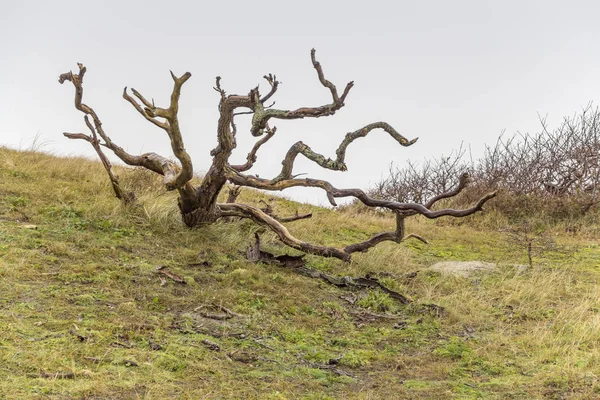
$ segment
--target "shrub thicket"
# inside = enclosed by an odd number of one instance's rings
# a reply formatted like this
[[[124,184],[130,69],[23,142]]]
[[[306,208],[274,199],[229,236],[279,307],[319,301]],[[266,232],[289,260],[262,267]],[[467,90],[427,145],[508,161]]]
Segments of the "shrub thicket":
[[[493,190],[498,191],[499,197],[488,205],[510,218],[518,218],[540,214],[559,219],[578,217],[587,214],[600,200],[600,110],[590,105],[574,116],[565,118],[557,128],[549,129],[545,119],[541,119],[541,130],[536,133],[519,133],[509,138],[500,137],[494,145],[487,146],[482,157],[478,159],[467,158],[464,146],[447,156],[419,163],[410,163],[404,168],[390,168],[390,175],[371,188],[371,194],[381,198],[406,202],[423,202],[434,194],[449,190],[463,173],[468,172],[471,180],[469,188],[451,202],[457,206]]]

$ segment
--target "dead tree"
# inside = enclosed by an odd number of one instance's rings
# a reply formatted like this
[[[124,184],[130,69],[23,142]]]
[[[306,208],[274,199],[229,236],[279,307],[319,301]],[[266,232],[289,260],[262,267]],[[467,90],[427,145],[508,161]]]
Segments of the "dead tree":
[[[192,75],[188,72],[179,77],[171,72],[174,85],[168,107],[164,108],[156,105],[135,89],[124,89],[123,96],[143,118],[167,133],[176,162],[155,153],[135,155],[129,153],[112,141],[102,127],[102,123],[94,110],[83,103],[83,79],[87,68],[79,63],[79,74],[68,72],[60,75],[59,82],[71,81],[75,88],[75,107],[85,114],[86,122],[93,136],[64,133],[68,138],[84,139],[95,145],[102,139],[101,145],[111,151],[127,165],[143,167],[164,176],[166,190],[179,192],[178,203],[183,222],[189,227],[195,227],[229,217],[248,218],[272,230],[284,244],[302,252],[349,261],[352,253],[363,252],[384,241],[401,242],[404,238],[404,217],[419,214],[432,219],[444,216],[463,217],[482,210],[483,205],[496,194],[486,194],[472,207],[465,209],[432,209],[439,200],[457,195],[467,185],[467,176],[462,177],[458,186],[433,197],[427,202],[417,203],[381,200],[370,196],[361,189],[341,189],[324,180],[299,177],[293,174],[294,160],[300,154],[324,168],[337,171],[346,171],[345,157],[347,148],[351,143],[377,129],[383,130],[402,146],[407,147],[415,143],[416,139],[408,140],[386,122],[375,122],[346,134],[332,159],[315,152],[306,144],[300,141],[291,146],[283,160],[281,171],[271,180],[246,173],[253,167],[261,146],[277,133],[274,121],[332,116],[342,108],[354,82],[349,82],[341,93],[326,77],[312,49],[311,60],[320,82],[331,94],[331,103],[313,107],[301,107],[292,110],[276,109],[266,104],[279,89],[280,83],[274,74],[264,75],[269,87],[267,94],[261,94],[258,87],[252,88],[247,95],[227,94],[221,85],[221,78],[217,77],[214,89],[219,95],[219,117],[216,132],[218,144],[211,152],[212,164],[198,187],[192,184],[193,172],[192,160],[185,148],[178,120],[179,100],[182,87]],[[380,233],[363,242],[351,244],[343,248],[328,247],[302,241],[291,235],[283,223],[298,219],[293,217],[283,218],[252,205],[230,202],[218,204],[217,199],[227,182],[240,187],[249,187],[267,191],[279,191],[293,187],[315,187],[323,190],[332,206],[336,206],[336,198],[353,197],[370,207],[381,207],[397,214],[397,228],[393,231]],[[236,145],[237,128],[234,119],[239,113],[252,114],[250,134],[259,138],[248,155],[246,163],[239,165],[231,164],[229,160]],[[118,198],[119,190],[118,180],[114,180],[110,165],[105,164]],[[99,146],[95,146],[101,158],[105,158]]]

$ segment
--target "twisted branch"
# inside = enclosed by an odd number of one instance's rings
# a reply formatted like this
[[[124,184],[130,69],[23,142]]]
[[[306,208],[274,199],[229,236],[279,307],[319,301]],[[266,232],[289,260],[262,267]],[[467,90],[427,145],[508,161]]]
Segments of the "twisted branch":
[[[350,261],[350,255],[342,250],[333,247],[321,246],[299,240],[290,234],[286,227],[275,219],[256,207],[244,204],[230,203],[219,203],[217,206],[220,212],[220,217],[228,217],[235,216],[243,218],[249,218],[261,225],[264,225],[278,235],[279,239],[288,246],[306,253],[327,257],[334,257],[346,261]]]
[[[350,262],[352,253],[359,252],[365,252],[369,249],[384,241],[392,241],[399,243],[410,237],[417,238],[426,243],[426,241],[417,235],[410,235],[404,238],[404,216],[398,213],[396,217],[396,230],[391,232],[385,232],[377,234],[365,241],[350,245],[342,249],[328,246],[321,246],[302,241],[291,235],[285,226],[276,217],[262,209],[248,205],[229,203],[218,203],[221,217],[229,217],[233,216],[251,219],[257,223],[267,227],[277,235],[283,243],[293,248],[304,252],[310,254],[328,257],[334,257],[346,262]]]
[[[89,130],[91,131],[91,135],[87,135],[82,133],[63,133],[64,136],[70,139],[79,139],[84,140],[90,143],[98,155],[109,177],[110,182],[116,197],[126,203],[134,201],[135,197],[133,193],[124,193],[120,185],[118,176],[113,173],[112,166],[110,162],[102,150],[97,135],[97,131],[103,138],[106,136],[102,128],[102,124],[99,118],[93,109],[82,102],[83,96],[83,79],[86,72],[86,67],[82,64],[78,62],[79,74],[73,74],[72,72],[64,73],[59,76],[59,83],[63,84],[66,81],[71,81],[75,88],[75,107],[84,113],[84,120]],[[91,123],[88,116],[92,116],[96,129]]]
[[[481,198],[473,207],[466,209],[459,210],[451,209],[443,209],[435,211],[428,209],[425,205],[416,203],[406,203],[377,199],[369,196],[362,189],[339,189],[335,187],[329,182],[322,180],[308,178],[300,179],[295,178],[279,180],[270,180],[238,173],[231,169],[227,174],[227,178],[236,185],[253,187],[259,189],[271,191],[280,191],[292,187],[313,187],[323,189],[327,194],[329,201],[334,206],[338,206],[334,198],[352,197],[356,198],[369,207],[379,207],[402,212],[413,211],[430,219],[435,219],[444,216],[463,217],[482,210],[483,206],[487,201],[496,196],[496,192],[490,193]]]
[[[468,184],[470,179],[469,174],[466,172],[461,175],[459,179],[459,184],[455,188],[451,190],[437,195],[430,199],[424,206],[429,209],[437,202],[443,199],[450,198],[455,196],[459,194]]]
[[[126,203],[134,202],[135,196],[132,192],[125,194],[120,185],[118,176],[113,173],[111,163],[101,149],[100,144],[95,131],[93,127],[90,123],[87,114],[83,117],[88,127],[91,131],[93,135],[88,135],[81,133],[63,133],[64,136],[70,139],[81,139],[90,143],[99,157],[109,177],[110,182],[116,197]]]
[[[277,128],[276,127],[270,128],[267,125],[266,133],[267,134],[257,141],[249,153],[247,157],[247,162],[242,165],[230,165],[230,167],[239,172],[244,172],[248,170],[253,166],[257,159],[256,155],[261,146],[273,137],[276,132]]]
[[[250,131],[253,136],[261,136],[268,122],[271,118],[288,120],[295,119],[300,119],[308,117],[320,117],[333,115],[338,110],[344,106],[344,101],[354,84],[352,81],[347,84],[341,96],[339,96],[336,86],[325,78],[321,64],[316,59],[315,55],[316,51],[312,48],[311,53],[311,59],[313,66],[317,72],[318,78],[322,85],[330,90],[332,97],[332,103],[315,107],[302,107],[294,110],[264,109],[261,100],[257,101],[252,108],[254,112]],[[267,95],[267,99],[271,96]]]
[[[313,151],[309,146],[300,141],[294,144],[288,151],[282,163],[283,167],[281,173],[272,181],[277,182],[286,179],[292,178],[293,165],[297,155],[300,154],[313,161],[323,168],[340,171],[346,171],[347,167],[345,163],[345,159],[347,147],[355,140],[362,137],[366,137],[368,133],[375,129],[381,129],[388,133],[395,140],[404,147],[408,147],[416,142],[418,138],[409,140],[400,134],[390,125],[384,122],[377,122],[368,125],[355,131],[347,133],[344,139],[336,151],[337,159],[326,158],[322,155]]]
[[[123,94],[123,98],[129,102],[144,118],[167,132],[170,139],[172,151],[181,164],[181,168],[175,168],[172,164],[164,171],[165,181],[165,187],[169,190],[182,189],[193,177],[193,167],[191,159],[184,147],[182,136],[180,131],[178,118],[179,100],[183,84],[191,77],[191,73],[187,72],[180,77],[175,76],[172,71],[170,71],[174,84],[170,100],[170,104],[168,108],[163,108],[157,107],[146,99],[143,95],[133,88],[131,90],[135,97],[145,106],[144,108],[132,97],[127,92],[127,87],[124,88]],[[164,121],[156,119],[161,117]]]
[[[264,200],[259,201],[266,205],[261,209],[262,211],[276,220],[281,223],[297,221],[298,220],[312,218],[312,213],[300,214],[296,210],[295,215],[287,217],[281,217],[276,214],[272,206]]]
[[[83,103],[83,78],[87,70],[83,64],[78,63],[79,70],[79,74],[74,74],[71,72],[64,73],[59,76],[59,83],[63,84],[66,80],[72,82],[75,88],[75,107],[86,115],[84,117],[86,124],[92,133],[91,137],[81,133],[72,134],[68,133],[63,134],[68,138],[86,140],[92,144],[106,168],[111,166],[108,160],[101,150],[100,146],[104,146],[110,150],[127,165],[143,167],[159,174],[165,176],[165,183],[170,182],[178,175],[180,168],[175,164],[164,157],[152,152],[139,155],[133,155],[127,152],[121,147],[114,143],[104,130],[101,121],[95,111],[90,107]],[[195,188],[188,182],[178,189],[184,203],[188,203],[188,207],[192,207],[195,202]],[[118,183],[118,177],[114,176],[109,171],[109,176],[113,185]],[[122,190],[119,189],[120,195],[116,192],[117,197],[123,196]],[[133,103],[140,111],[141,107],[134,101]],[[101,144],[95,133],[105,142]],[[124,199],[131,198],[131,194],[127,194]],[[88,116],[92,118],[93,123],[87,118]],[[145,104],[151,104],[144,99]]]

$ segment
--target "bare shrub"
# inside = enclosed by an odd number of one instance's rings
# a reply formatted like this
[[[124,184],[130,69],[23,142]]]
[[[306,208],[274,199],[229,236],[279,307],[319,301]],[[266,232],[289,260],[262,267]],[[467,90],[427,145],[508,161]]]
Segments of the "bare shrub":
[[[391,167],[389,176],[378,183],[371,191],[372,196],[401,201],[419,201],[442,187],[452,184],[455,177],[468,172],[472,183],[468,189],[452,200],[455,205],[463,204],[490,190],[498,191],[500,195],[493,206],[505,214],[518,217],[522,214],[544,213],[554,217],[572,217],[585,214],[600,201],[600,110],[589,105],[573,117],[566,117],[556,129],[550,129],[545,118],[540,118],[541,130],[537,133],[520,133],[508,138],[500,136],[494,145],[487,146],[482,157],[475,161],[467,162],[463,147],[447,156],[425,161],[421,164],[412,163],[401,169]]]

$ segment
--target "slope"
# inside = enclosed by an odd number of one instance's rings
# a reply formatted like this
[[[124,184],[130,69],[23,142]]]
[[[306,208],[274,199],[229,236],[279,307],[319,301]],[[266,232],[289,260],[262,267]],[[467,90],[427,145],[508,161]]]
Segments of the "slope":
[[[158,179],[141,170],[118,169],[123,184],[137,193],[139,203],[125,208],[112,195],[101,165],[82,158],[61,158],[38,152],[0,149],[0,397],[12,399],[41,398],[237,398],[241,399],[414,398],[595,398],[600,395],[597,367],[600,356],[600,292],[598,287],[600,252],[596,239],[553,231],[556,248],[538,256],[532,269],[514,267],[528,259],[525,250],[494,228],[475,228],[473,224],[415,219],[408,224],[408,229],[429,239],[431,243],[384,244],[346,264],[337,260],[307,256],[309,266],[336,276],[370,276],[414,300],[405,306],[378,290],[348,291],[285,268],[247,261],[243,255],[255,232],[261,232],[266,249],[278,254],[289,253],[273,236],[248,221],[232,221],[189,231],[179,220],[173,194],[164,192]],[[293,202],[246,189],[241,200],[255,204],[262,200],[273,204],[279,215],[311,211],[314,218],[288,224],[298,238],[338,246],[394,226],[388,214],[364,213],[356,205],[336,211]],[[465,277],[444,275],[427,269],[434,261],[479,260],[499,263],[495,271]]]

